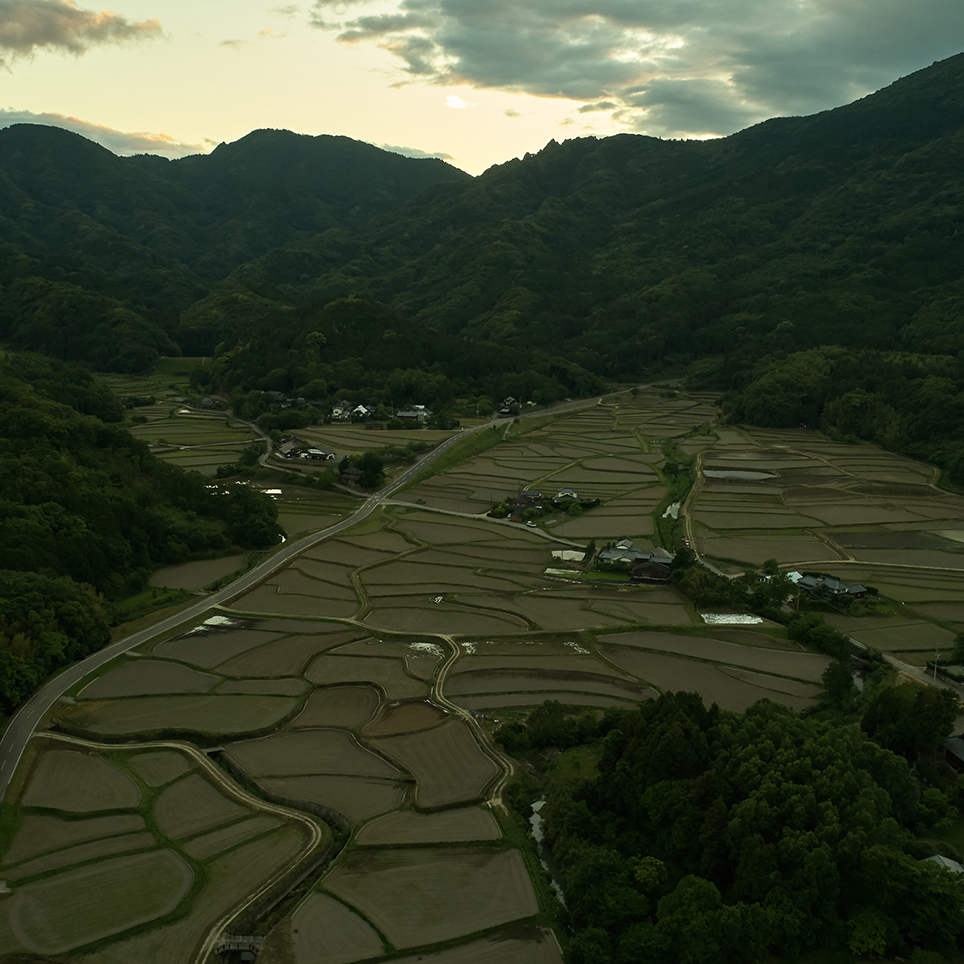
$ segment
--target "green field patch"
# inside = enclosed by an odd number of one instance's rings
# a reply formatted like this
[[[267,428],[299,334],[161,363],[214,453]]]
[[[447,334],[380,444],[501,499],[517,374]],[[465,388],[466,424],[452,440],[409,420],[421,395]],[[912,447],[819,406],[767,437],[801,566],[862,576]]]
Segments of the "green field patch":
[[[770,650],[757,646],[750,647],[711,638],[656,632],[629,632],[598,637],[600,642],[705,660],[811,682],[818,683],[827,665],[831,662],[830,658],[822,655],[782,649]],[[604,651],[609,659],[611,646]],[[624,665],[616,660],[618,666]]]
[[[741,712],[764,697],[798,710],[809,705],[809,701],[744,682],[729,675],[716,665],[688,658],[618,646],[600,646],[600,652],[625,671],[647,681],[665,692],[682,690],[698,692],[707,705],[717,703],[721,708]]]
[[[354,615],[358,607],[357,601],[352,601],[280,592],[277,584],[269,583],[253,591],[232,604],[232,608],[242,612],[274,614],[315,615],[322,617],[349,618]]]
[[[152,574],[149,581],[151,586],[191,590],[199,590],[218,580],[222,580],[236,572],[243,566],[245,559],[243,554],[219,559],[198,561],[164,568]]]
[[[158,842],[150,832],[135,832],[80,844],[38,857],[13,867],[4,865],[0,873],[12,881],[24,880],[31,877],[43,875],[77,864],[86,863],[117,854],[157,848]]]
[[[349,514],[349,510],[326,512],[311,511],[306,507],[294,507],[289,504],[280,503],[279,506],[278,523],[289,537],[299,537],[304,534],[321,530],[334,524],[344,517]]]
[[[400,783],[372,778],[354,777],[338,775],[308,775],[277,778],[260,778],[258,783],[264,790],[278,799],[291,802],[294,806],[307,804],[333,811],[341,815],[352,825],[403,806],[407,787]]]
[[[389,602],[403,602],[399,597],[390,597],[381,601],[384,608],[378,608],[365,617],[365,622],[375,628],[388,631],[456,635],[466,634],[471,635],[493,633],[515,633],[528,627],[523,619],[506,614],[497,614],[491,611],[483,612],[456,607],[445,603],[435,605],[429,604],[419,607],[409,607],[398,605],[384,605]]]
[[[380,687],[389,699],[421,698],[428,695],[428,687],[423,681],[412,678],[405,673],[401,658],[324,655],[313,661],[305,675],[310,682],[320,685],[328,685],[340,683],[373,683]]]
[[[290,696],[300,696],[306,688],[306,684],[303,680],[296,678],[281,678],[277,679],[253,679],[227,680],[218,689],[218,694],[256,694]]]
[[[164,915],[174,909],[190,888],[194,876],[186,863],[171,850],[119,857],[29,884],[17,889],[12,898],[0,905],[9,915],[13,932],[26,948],[35,953],[55,955],[109,936]]]
[[[389,736],[419,731],[439,726],[449,718],[447,712],[427,701],[405,701],[382,706],[378,716],[365,725],[363,733],[366,738]]]
[[[62,708],[57,718],[62,724],[95,733],[109,735],[147,733],[184,730],[210,734],[235,734],[262,730],[279,723],[298,705],[295,699],[259,695],[239,696],[176,696],[132,698],[112,701],[86,702]]]
[[[345,630],[344,625],[337,625],[340,631],[319,635],[297,635],[247,651],[216,668],[221,675],[240,677],[283,677],[300,674],[308,661],[316,655],[362,636],[364,632],[357,630]]]
[[[415,849],[353,852],[338,864],[325,881],[326,888],[358,908],[398,948],[438,942],[534,915],[538,912],[538,904],[523,858],[518,851],[487,848]]]
[[[478,798],[487,784],[499,773],[499,768],[480,748],[467,724],[459,720],[451,719],[440,726],[419,732],[371,739],[372,744],[396,761],[417,779],[416,802],[419,807],[433,808]]]
[[[372,927],[343,903],[325,894],[316,892],[310,894],[297,908],[290,922],[290,939],[295,964],[341,964],[382,956],[385,951],[382,939]]]
[[[397,780],[403,775],[380,757],[361,746],[350,733],[343,730],[315,729],[304,729],[293,732],[287,732],[256,740],[235,743],[226,747],[225,754],[235,764],[254,777],[295,776],[314,774],[333,774]]]
[[[199,774],[193,773],[169,786],[161,792],[154,805],[154,816],[161,831],[171,838],[180,839],[189,837],[250,815],[250,810],[236,801],[228,797]]]
[[[196,837],[183,845],[183,851],[193,858],[202,861],[255,837],[276,829],[283,825],[282,821],[273,815],[260,814],[250,818]]]
[[[192,763],[184,754],[169,750],[150,750],[128,757],[126,764],[146,783],[152,787],[158,787],[168,783],[191,769]]]
[[[83,812],[138,807],[140,792],[135,781],[121,770],[99,757],[75,750],[49,749],[41,753],[19,802],[23,806],[57,809],[70,812]]]
[[[190,693],[206,693],[222,681],[220,677],[194,670],[180,664],[162,660],[138,659],[123,663],[87,685],[79,695],[79,699],[94,699],[165,694]]]
[[[316,689],[308,698],[301,713],[289,724],[293,727],[338,727],[350,729],[358,728],[370,720],[380,702],[380,693],[371,686],[341,685]]]
[[[154,655],[177,660],[206,668],[211,668],[232,658],[240,653],[278,639],[279,634],[258,630],[235,630],[218,633],[195,631],[179,638],[161,643],[154,647]]]
[[[466,807],[427,814],[423,814],[410,810],[401,810],[379,818],[361,828],[356,837],[356,842],[363,846],[388,846],[400,844],[465,843],[476,841],[488,841],[501,839],[502,832],[491,812],[480,807]]]
[[[48,815],[24,814],[22,823],[4,857],[4,864],[11,864],[91,840],[145,830],[145,821],[140,815],[126,814],[70,820]]]

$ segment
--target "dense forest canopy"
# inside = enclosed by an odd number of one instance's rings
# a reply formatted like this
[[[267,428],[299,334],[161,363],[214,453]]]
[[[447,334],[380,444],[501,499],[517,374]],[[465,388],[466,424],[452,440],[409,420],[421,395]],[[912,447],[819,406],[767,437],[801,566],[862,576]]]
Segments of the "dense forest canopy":
[[[52,671],[99,648],[108,641],[112,602],[142,589],[154,569],[201,554],[219,554],[234,546],[253,548],[273,545],[280,539],[276,505],[271,498],[242,484],[217,491],[201,474],[182,470],[151,455],[146,444],[120,426],[120,404],[82,368],[37,356],[14,356],[0,363],[0,715],[8,713]]]
[[[857,955],[905,954],[915,947],[944,952],[953,950],[964,926],[964,882],[928,859],[929,850],[915,839],[953,811],[942,791],[923,790],[905,759],[867,738],[857,726],[795,717],[788,709],[763,700],[742,715],[705,707],[697,694],[669,693],[632,711],[608,712],[597,775],[568,793],[564,785],[550,794],[542,815],[562,874],[573,937],[567,958],[574,964],[619,964],[757,960],[770,951],[793,957],[809,949],[847,947]],[[534,725],[542,727],[553,714],[536,711]]]
[[[962,235],[960,154],[964,135],[964,54],[919,71],[856,103],[812,116],[775,119],[715,141],[667,141],[635,135],[570,140],[470,177],[440,162],[402,158],[344,138],[308,138],[279,131],[260,131],[210,154],[174,161],[151,157],[120,158],[65,131],[20,125],[0,132],[0,243],[4,243],[0,335],[15,344],[122,371],[146,367],[158,353],[214,354],[227,387],[259,388],[275,382],[291,392],[321,381],[329,391],[382,389],[395,367],[441,372],[459,392],[501,392],[497,375],[523,373],[542,395],[595,392],[601,378],[635,379],[648,370],[722,355],[713,384],[738,389],[730,371],[819,347],[957,357],[960,347]],[[322,357],[310,357],[302,339],[314,331],[329,339]]]

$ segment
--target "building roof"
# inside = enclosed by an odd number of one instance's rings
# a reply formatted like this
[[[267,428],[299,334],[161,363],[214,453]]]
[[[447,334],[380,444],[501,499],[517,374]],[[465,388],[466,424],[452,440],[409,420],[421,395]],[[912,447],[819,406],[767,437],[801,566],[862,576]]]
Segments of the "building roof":
[[[958,861],[936,854],[925,859],[936,863],[940,866],[954,873],[964,873],[964,867]]]

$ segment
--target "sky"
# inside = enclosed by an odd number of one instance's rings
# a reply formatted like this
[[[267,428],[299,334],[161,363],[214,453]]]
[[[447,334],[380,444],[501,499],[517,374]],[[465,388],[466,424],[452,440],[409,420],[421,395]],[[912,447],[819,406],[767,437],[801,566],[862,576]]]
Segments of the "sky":
[[[542,148],[551,139],[630,132],[667,138],[723,136],[775,115],[809,114],[849,102],[964,48],[963,0],[314,0],[271,7],[255,0],[114,0],[117,9],[101,10],[83,0],[0,0],[0,127],[19,122],[53,124],[79,132],[119,154],[151,152],[173,157],[205,152],[259,128],[281,128],[308,134],[342,134],[411,156],[440,157],[471,173]]]

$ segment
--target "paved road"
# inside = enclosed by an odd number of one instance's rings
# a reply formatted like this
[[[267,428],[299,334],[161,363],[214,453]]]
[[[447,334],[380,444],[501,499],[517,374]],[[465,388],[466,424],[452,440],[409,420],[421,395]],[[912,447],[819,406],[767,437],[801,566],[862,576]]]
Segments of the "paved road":
[[[383,489],[369,497],[352,515],[328,528],[287,544],[253,569],[220,591],[206,595],[192,606],[139,632],[117,641],[66,669],[50,680],[25,702],[9,722],[0,739],[0,801],[4,797],[28,741],[45,715],[69,688],[108,661],[157,636],[198,618],[213,607],[227,605],[287,565],[293,558],[315,545],[356,524],[377,509],[443,453],[469,435],[507,424],[509,420],[495,420],[455,434],[425,455]],[[519,418],[526,419],[590,406],[602,402],[602,398],[574,401],[524,414]],[[263,459],[271,454],[270,442]],[[614,397],[626,392],[617,392],[605,397]]]

